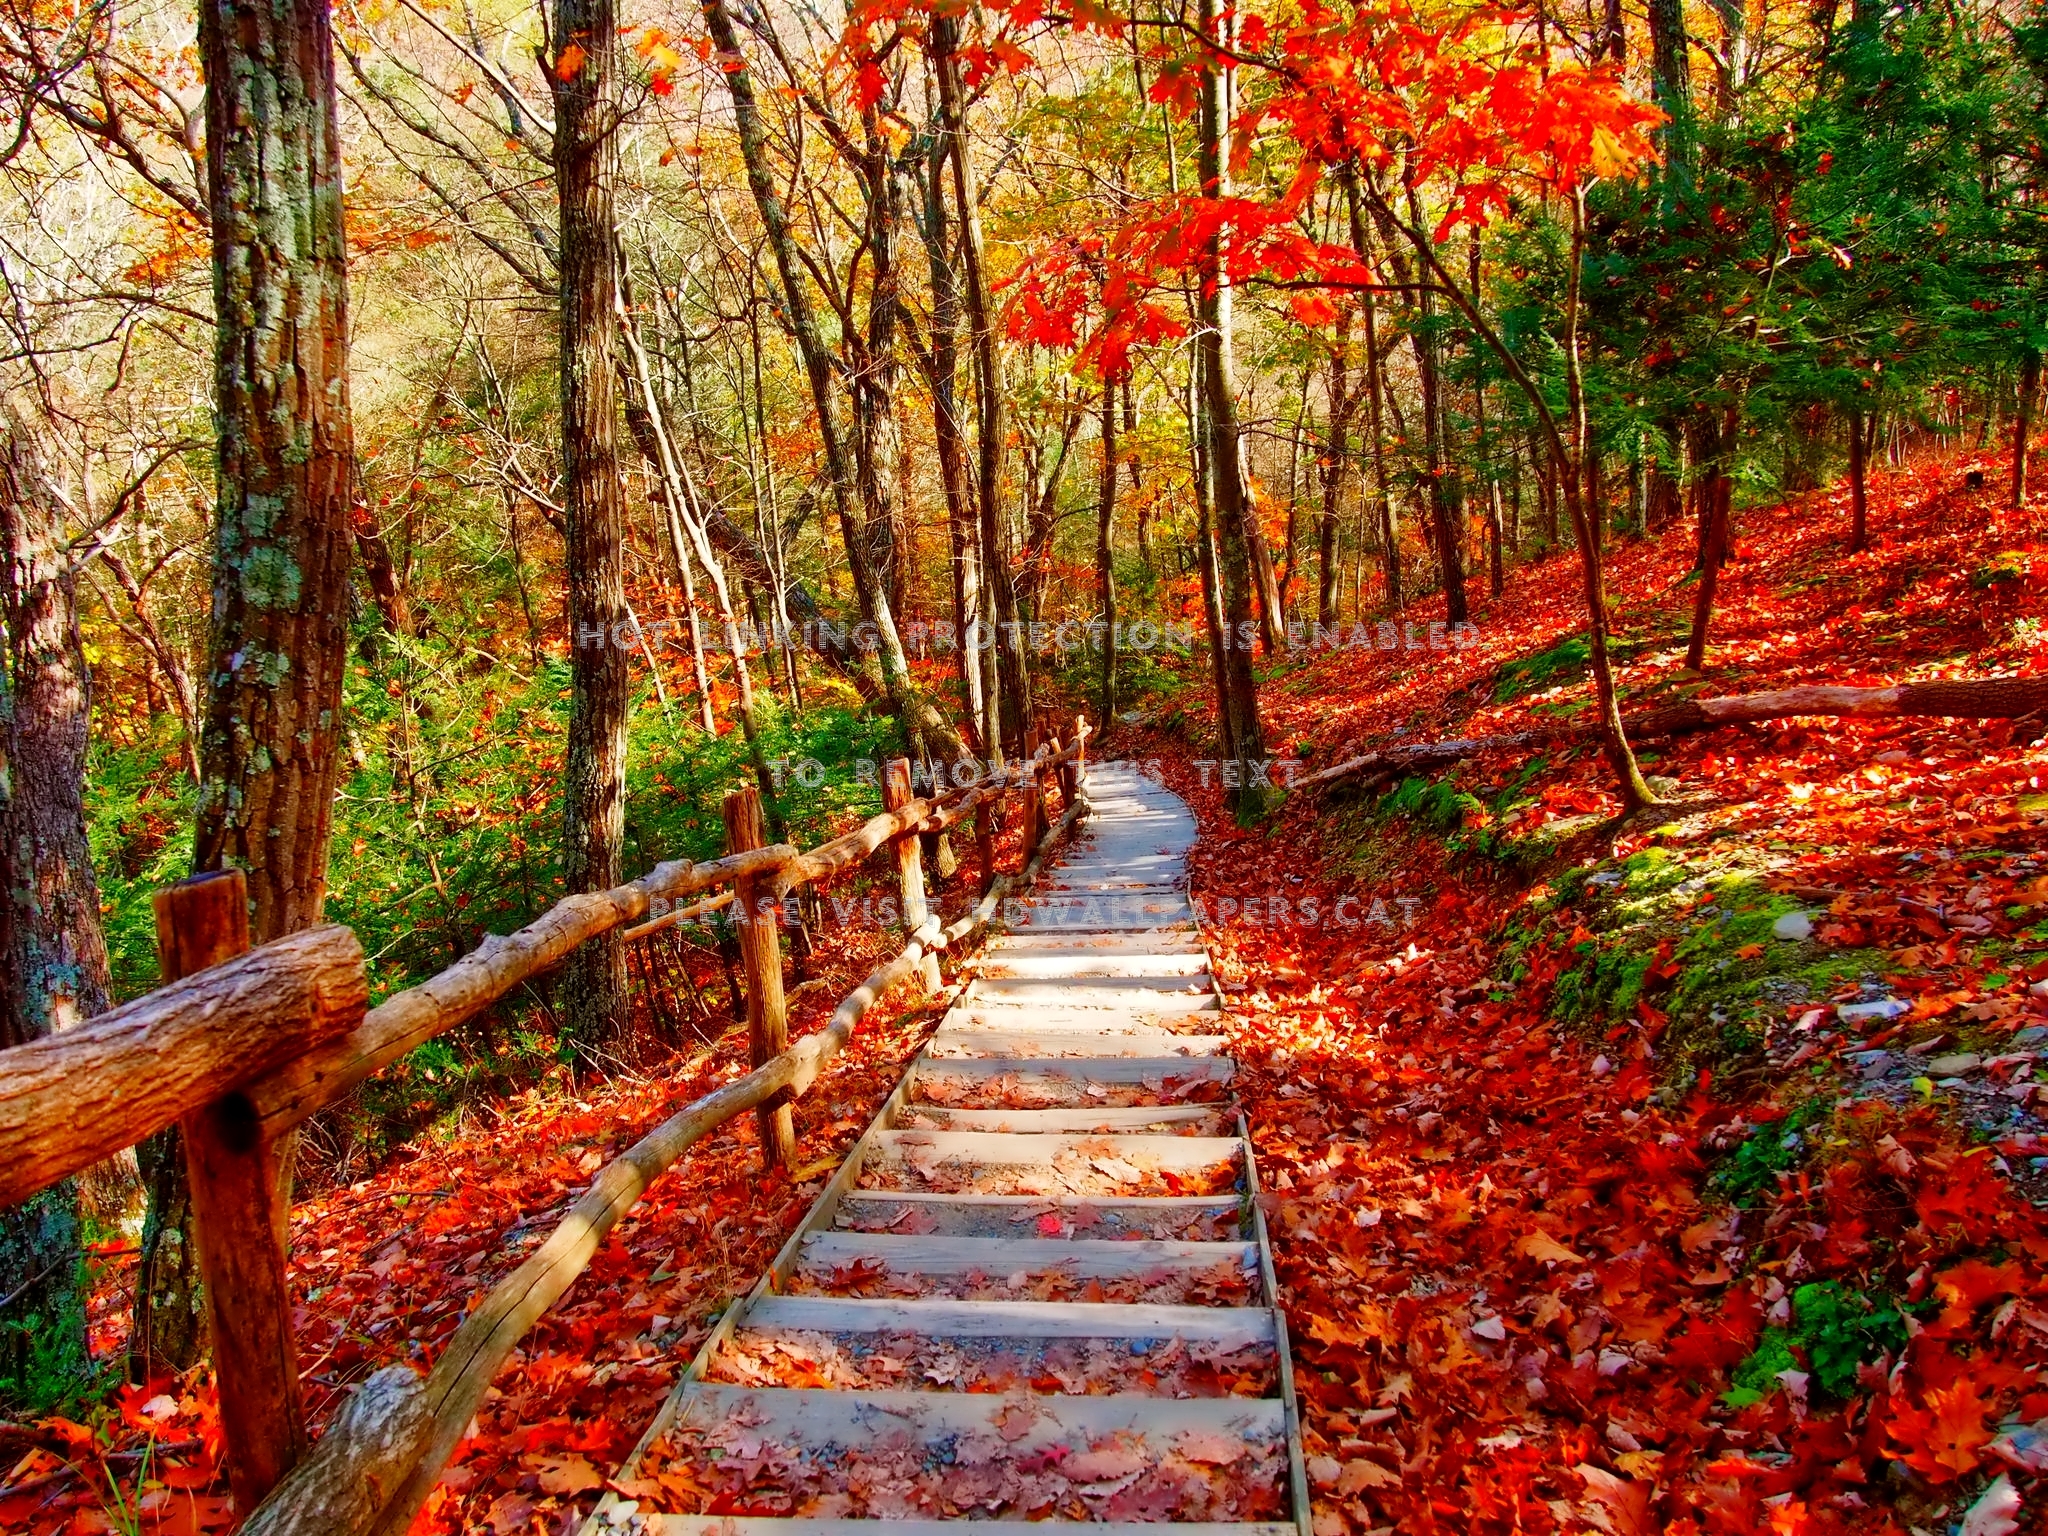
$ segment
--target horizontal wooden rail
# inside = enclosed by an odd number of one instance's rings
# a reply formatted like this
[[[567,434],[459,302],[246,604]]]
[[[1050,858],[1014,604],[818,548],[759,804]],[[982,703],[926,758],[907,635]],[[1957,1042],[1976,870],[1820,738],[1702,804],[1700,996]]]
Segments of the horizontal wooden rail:
[[[728,892],[693,903],[627,929],[621,937],[627,942],[632,942],[698,917],[730,906],[736,897],[737,892]]]
[[[786,844],[701,863],[664,863],[640,879],[607,891],[565,897],[534,922],[510,934],[487,936],[475,951],[418,986],[399,992],[369,1011],[358,1028],[254,1081],[246,1090],[267,1135],[277,1135],[343,1095],[357,1083],[437,1035],[481,1012],[525,981],[557,964],[582,942],[646,915],[655,899],[675,900],[753,872],[779,868],[797,854]]]
[[[165,986],[64,1032],[10,1048],[0,1056],[0,1206],[10,1205],[171,1125],[187,1114],[231,1095],[252,1076],[329,1047],[363,1021],[368,996],[363,953],[354,933],[342,926],[323,926],[287,936]]]
[[[824,1027],[738,1080],[690,1104],[650,1132],[601,1172],[538,1251],[490,1291],[460,1326],[424,1380],[406,1366],[386,1367],[360,1386],[311,1453],[250,1516],[243,1536],[402,1536],[438,1481],[494,1378],[522,1337],[575,1283],[617,1223],[657,1178],[696,1143],[733,1118],[781,1096],[799,1097],[847,1042],[860,1019],[895,988],[919,974],[926,957],[969,939],[994,919],[1006,895],[1036,879],[1058,839],[1089,812],[1085,792],[1077,792],[1023,871],[1000,878],[974,908],[947,926],[932,917],[912,935],[901,952],[874,970],[842,1000]]]

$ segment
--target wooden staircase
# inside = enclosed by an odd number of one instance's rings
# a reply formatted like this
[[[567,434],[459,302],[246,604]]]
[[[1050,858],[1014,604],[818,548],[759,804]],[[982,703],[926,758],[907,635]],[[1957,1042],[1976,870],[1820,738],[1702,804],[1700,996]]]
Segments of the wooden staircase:
[[[638,1446],[585,1529],[679,1536],[931,1536],[963,1519],[1035,1520],[1119,1532],[1168,1523],[1195,1536],[1309,1536],[1309,1509],[1286,1340],[1244,1123],[1233,1105],[1218,993],[1181,882],[1196,823],[1178,798],[1125,764],[1089,767],[1090,818],[1070,857],[985,949],[970,983],[762,1280],[721,1319]]]

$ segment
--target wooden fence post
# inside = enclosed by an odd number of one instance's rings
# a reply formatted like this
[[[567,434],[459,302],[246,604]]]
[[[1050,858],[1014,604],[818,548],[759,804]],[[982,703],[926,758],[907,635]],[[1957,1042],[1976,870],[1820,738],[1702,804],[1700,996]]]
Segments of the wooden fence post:
[[[251,1511],[304,1454],[307,1444],[287,1281],[291,1134],[270,1140],[262,1135],[250,1099],[236,1091],[182,1118],[180,1123],[208,1315],[230,1484],[237,1508]],[[153,894],[162,981],[175,981],[250,949],[246,876],[238,869],[194,876]]]
[[[980,869],[980,894],[985,897],[993,887],[997,878],[994,838],[994,820],[996,796],[992,792],[977,803],[975,809],[975,828],[976,848]]]
[[[1076,715],[1074,723],[1075,754],[1070,766],[1071,782],[1075,795],[1079,794],[1085,781],[1087,732],[1085,716]]]
[[[779,906],[774,896],[772,875],[755,874],[737,878],[731,920],[739,942],[744,973],[751,1066],[762,1066],[787,1049],[787,1023],[779,938]],[[749,786],[728,794],[723,803],[727,854],[766,846],[758,789]],[[757,1120],[766,1167],[789,1168],[794,1162],[795,1147],[792,1110],[787,1095],[780,1095],[756,1108]]]
[[[1045,814],[1040,766],[1034,756],[1027,756],[1024,768],[1025,779],[1023,792],[1024,808],[1022,839],[1022,866],[1027,866],[1036,854],[1045,833]]]
[[[930,913],[923,873],[920,835],[915,829],[899,834],[893,841],[898,874],[900,904],[907,933],[914,933],[928,920]],[[907,758],[894,758],[885,762],[882,786],[884,808],[890,811],[899,810],[912,800],[911,765]],[[942,983],[936,955],[925,955],[919,967],[920,977],[928,991],[936,991]]]

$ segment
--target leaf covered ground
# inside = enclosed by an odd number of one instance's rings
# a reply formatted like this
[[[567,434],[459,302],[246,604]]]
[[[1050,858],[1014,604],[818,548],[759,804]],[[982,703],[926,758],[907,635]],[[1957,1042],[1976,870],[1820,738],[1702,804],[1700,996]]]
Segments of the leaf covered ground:
[[[1521,751],[1383,789],[1296,796],[1264,827],[1233,826],[1213,777],[1157,736],[1162,769],[1202,816],[1193,882],[1226,983],[1296,1356],[1319,1532],[2004,1532],[2039,1528],[2048,1499],[2048,1213],[2043,1212],[2035,1056],[2048,1047],[2048,804],[2042,721],[1869,720],[1727,728],[1645,749],[1670,809],[1626,824],[1592,750]],[[1690,530],[1613,551],[1627,690],[1636,702],[1787,686],[2037,671],[2042,660],[2041,517],[2014,519],[1963,476],[1986,461],[1926,463],[1876,482],[1874,549],[1845,557],[1845,498],[1833,491],[1744,517],[1705,680],[1682,672]],[[1343,651],[1279,673],[1264,688],[1282,747],[1313,766],[1394,741],[1507,731],[1586,708],[1574,563],[1559,557],[1520,574],[1478,614],[1479,644],[1442,653]]]
[[[1737,726],[1645,748],[1670,809],[1626,824],[1591,750],[1522,751],[1381,789],[1293,797],[1265,827],[1239,829],[1180,731],[1130,728],[1112,750],[1157,760],[1204,822],[1193,875],[1222,977],[1290,1320],[1319,1532],[2005,1532],[2038,1528],[2048,1503],[2048,1241],[2036,1054],[2048,1050],[2048,812],[2040,724],[1902,720]],[[558,1531],[595,1498],[728,1298],[749,1286],[919,1044],[932,1013],[877,1018],[798,1108],[803,1181],[763,1180],[748,1122],[703,1143],[655,1187],[499,1378],[421,1523],[421,1530]],[[2040,526],[2002,513],[1952,459],[1879,477],[1871,551],[1847,557],[1839,491],[1745,515],[1704,681],[1681,670],[1690,531],[1612,550],[1625,686],[1636,703],[1784,686],[2037,671],[2044,656]],[[294,1213],[293,1252],[307,1394],[316,1420],[377,1364],[432,1360],[469,1305],[534,1247],[607,1159],[665,1114],[742,1070],[740,1034],[605,1081],[534,1091],[414,1143],[370,1179],[313,1194]],[[1385,742],[1504,731],[1586,710],[1574,562],[1560,556],[1515,574],[1464,650],[1345,649],[1277,670],[1264,682],[1276,753],[1315,766]],[[726,1487],[680,1490],[738,1513],[797,1492],[815,1512],[1267,1518],[1282,1495],[1275,1447],[1191,1444],[1151,1463],[1112,1439],[1055,1468],[992,1442],[972,1479],[936,1483],[890,1446],[835,1472],[786,1466],[737,1423],[719,1428]],[[202,1372],[117,1393],[92,1419],[0,1428],[0,1527],[30,1531],[211,1530],[230,1525],[210,1383]],[[742,1364],[765,1376],[1098,1390],[1087,1359],[990,1349],[970,1359],[808,1335],[754,1342]],[[1074,1195],[1205,1187],[1228,1170],[1136,1168],[1106,1140],[1029,1174],[927,1158],[930,1184],[1040,1192],[1033,1236],[1110,1223]],[[810,1028],[882,951],[878,934],[832,938],[797,1020]],[[126,1316],[122,1254],[98,1260],[95,1348],[116,1349]],[[1147,1368],[1195,1393],[1235,1382],[1237,1362],[1160,1359]],[[981,1277],[963,1295],[1066,1295],[1068,1276]],[[1115,1298],[1232,1300],[1235,1277],[1221,1275]],[[916,1209],[871,1201],[874,1230],[917,1232]],[[886,1296],[884,1276],[817,1276],[818,1288]],[[1081,1235],[1222,1236],[1196,1212],[1170,1231]],[[689,1457],[657,1454],[645,1475],[688,1480]],[[1212,1098],[1192,1076],[1172,1098]]]

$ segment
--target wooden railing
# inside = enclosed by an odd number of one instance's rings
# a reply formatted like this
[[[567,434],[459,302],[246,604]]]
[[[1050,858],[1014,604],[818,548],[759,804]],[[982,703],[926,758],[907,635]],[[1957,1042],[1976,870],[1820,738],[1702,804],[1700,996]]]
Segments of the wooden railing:
[[[252,1532],[363,1536],[402,1533],[431,1490],[499,1368],[523,1335],[575,1281],[617,1221],[687,1148],[738,1114],[756,1111],[770,1164],[793,1158],[792,1105],[880,998],[911,977],[938,986],[938,956],[978,936],[1009,893],[1032,881],[1055,840],[1087,812],[1082,787],[1088,726],[1077,718],[1066,741],[1029,739],[1027,758],[974,784],[913,797],[907,760],[886,765],[883,813],[812,851],[762,843],[757,791],[737,790],[725,800],[728,855],[712,861],[667,863],[612,891],[567,897],[520,931],[494,937],[438,975],[370,1009],[362,949],[348,928],[324,925],[250,950],[241,873],[199,877],[156,895],[164,986],[64,1034],[0,1052],[0,1205],[12,1204],[176,1123],[185,1136],[231,1488]],[[730,907],[741,942],[752,1071],[667,1119],[601,1172],[546,1242],[470,1312],[424,1380],[409,1366],[386,1367],[361,1384],[307,1451],[286,1279],[289,1137],[299,1123],[414,1047],[474,1016],[594,937],[624,927],[629,938],[712,907]],[[789,1045],[782,984],[780,897],[845,874],[885,847],[892,850],[909,942],[842,1000],[822,1030]],[[962,823],[973,813],[983,895],[974,909],[947,925],[929,910],[918,837]],[[1010,875],[995,869],[993,810],[1006,795],[1023,797],[1022,868]],[[1048,825],[1048,788],[1058,789],[1061,817]],[[646,922],[658,902],[675,909]]]

